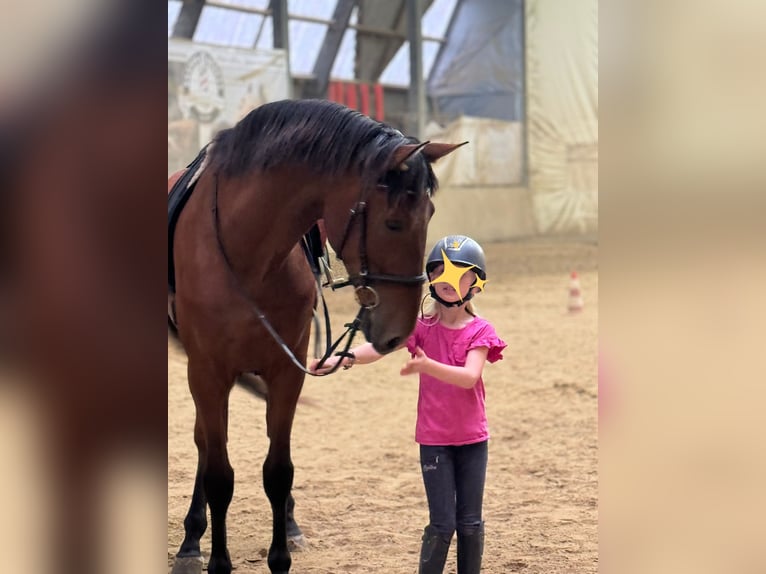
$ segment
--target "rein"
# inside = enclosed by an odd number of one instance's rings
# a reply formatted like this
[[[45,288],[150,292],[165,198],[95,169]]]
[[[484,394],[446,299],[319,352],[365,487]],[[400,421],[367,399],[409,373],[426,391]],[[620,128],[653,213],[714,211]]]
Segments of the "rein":
[[[226,267],[233,279],[238,292],[250,305],[255,315],[274,340],[282,349],[293,364],[306,374],[315,377],[323,377],[332,374],[340,368],[341,361],[337,362],[331,370],[325,373],[311,373],[298,359],[266,317],[264,313],[252,299],[237,278],[223,244],[220,232],[220,219],[218,215],[218,177],[216,174],[213,192],[213,220],[215,227],[215,236]],[[318,367],[322,366],[344,339],[349,336],[343,350],[335,354],[341,357],[351,357],[349,350],[356,334],[362,326],[362,322],[369,311],[378,304],[377,294],[374,290],[370,289],[375,295],[375,301],[374,305],[363,304],[358,296],[359,311],[353,321],[345,324],[346,330],[335,342],[331,344],[332,336],[330,329],[330,317],[324,297],[320,280],[317,274],[317,290],[324,309],[325,321],[327,332],[326,350],[320,361]],[[339,288],[346,285],[335,285],[334,289]],[[350,221],[346,231],[348,235]]]

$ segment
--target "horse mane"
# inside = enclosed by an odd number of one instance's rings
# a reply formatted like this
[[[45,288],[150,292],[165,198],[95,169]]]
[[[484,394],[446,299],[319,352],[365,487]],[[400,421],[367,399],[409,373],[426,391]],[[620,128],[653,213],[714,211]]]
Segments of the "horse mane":
[[[211,168],[229,177],[238,177],[255,170],[261,171],[280,166],[298,165],[309,168],[319,174],[335,175],[355,171],[364,178],[366,184],[373,183],[382,176],[395,149],[403,144],[417,142],[414,138],[407,138],[397,130],[342,105],[326,100],[283,100],[265,104],[252,110],[233,127],[220,131],[213,140],[209,158]],[[428,185],[433,193],[438,185],[428,162],[424,161]]]

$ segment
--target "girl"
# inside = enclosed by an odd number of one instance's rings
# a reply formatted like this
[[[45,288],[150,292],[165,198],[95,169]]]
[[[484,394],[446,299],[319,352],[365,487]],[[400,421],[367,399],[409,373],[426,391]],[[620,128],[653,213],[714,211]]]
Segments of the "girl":
[[[484,252],[477,242],[461,234],[442,238],[431,251],[426,264],[433,306],[420,317],[406,344],[411,356],[400,371],[401,375],[419,373],[420,383],[415,441],[419,442],[422,473],[429,507],[429,524],[425,527],[420,556],[419,574],[442,574],[453,533],[457,531],[457,574],[478,574],[481,566],[484,534],[482,507],[488,452],[488,428],[485,407],[485,391],[482,374],[485,363],[499,361],[506,345],[498,336],[490,323],[475,314],[471,300],[483,287],[487,279]],[[374,362],[381,357],[368,342],[352,349],[349,357],[333,357],[317,370],[317,359],[311,363],[310,369],[320,374],[328,371],[340,360],[344,368]]]

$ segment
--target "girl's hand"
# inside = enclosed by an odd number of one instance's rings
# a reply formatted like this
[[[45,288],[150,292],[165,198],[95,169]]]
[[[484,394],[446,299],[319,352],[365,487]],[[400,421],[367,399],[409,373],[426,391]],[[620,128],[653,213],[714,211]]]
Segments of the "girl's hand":
[[[417,347],[414,354],[405,364],[400,371],[401,376],[422,372],[430,360],[421,347]]]
[[[313,359],[309,365],[308,369],[311,373],[318,374],[325,374],[330,372],[337,363],[344,358],[337,356],[330,356],[324,363],[321,368],[317,368],[320,360],[318,359]]]

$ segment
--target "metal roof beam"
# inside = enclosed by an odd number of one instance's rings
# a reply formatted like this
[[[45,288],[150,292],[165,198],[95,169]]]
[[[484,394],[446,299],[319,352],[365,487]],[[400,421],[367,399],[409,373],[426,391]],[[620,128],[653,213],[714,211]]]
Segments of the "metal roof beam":
[[[273,48],[289,50],[289,20],[287,10],[287,0],[271,0],[270,4],[273,27]]]
[[[203,8],[206,3],[206,0],[184,0],[180,12],[173,29],[172,36],[182,38],[192,39],[199,21]]]
[[[353,9],[356,5],[357,0],[338,0],[332,20],[327,29],[325,38],[315,63],[313,72],[314,80],[305,85],[302,97],[315,98],[321,98],[325,97],[328,87],[330,75],[345,31],[348,26]]]
[[[234,11],[264,16],[268,16],[271,15],[271,9],[260,9],[227,2],[218,0],[208,0],[207,4],[211,6]]]
[[[423,44],[422,29],[422,18],[424,11],[424,0],[408,0],[407,5],[407,32],[410,48],[409,52],[410,58],[410,71],[411,81],[409,91],[409,109],[411,114],[410,133],[422,141],[424,137],[425,123],[427,112],[425,87],[423,75],[423,69],[422,48]]]
[[[293,88],[292,77],[290,67],[289,19],[287,5],[287,0],[271,0],[270,6],[272,14],[273,30],[273,47],[279,49],[285,50],[288,82],[287,96],[289,100],[293,97]]]
[[[369,82],[377,82],[385,69],[404,42],[408,40],[407,21],[406,16],[410,0],[390,0],[386,2],[380,2],[376,0],[359,0],[360,19],[357,37],[357,77],[361,80]],[[424,0],[420,8],[421,13],[431,6],[433,0]],[[428,36],[421,39],[445,43],[445,38]],[[387,29],[388,33],[379,33],[381,28]]]
[[[356,30],[358,34],[383,37],[392,38],[400,40],[405,40],[409,38],[406,34],[395,31],[378,28],[362,25],[355,25],[349,24],[348,28]],[[446,37],[442,37],[422,35],[423,40],[433,41],[441,43],[446,43]]]

